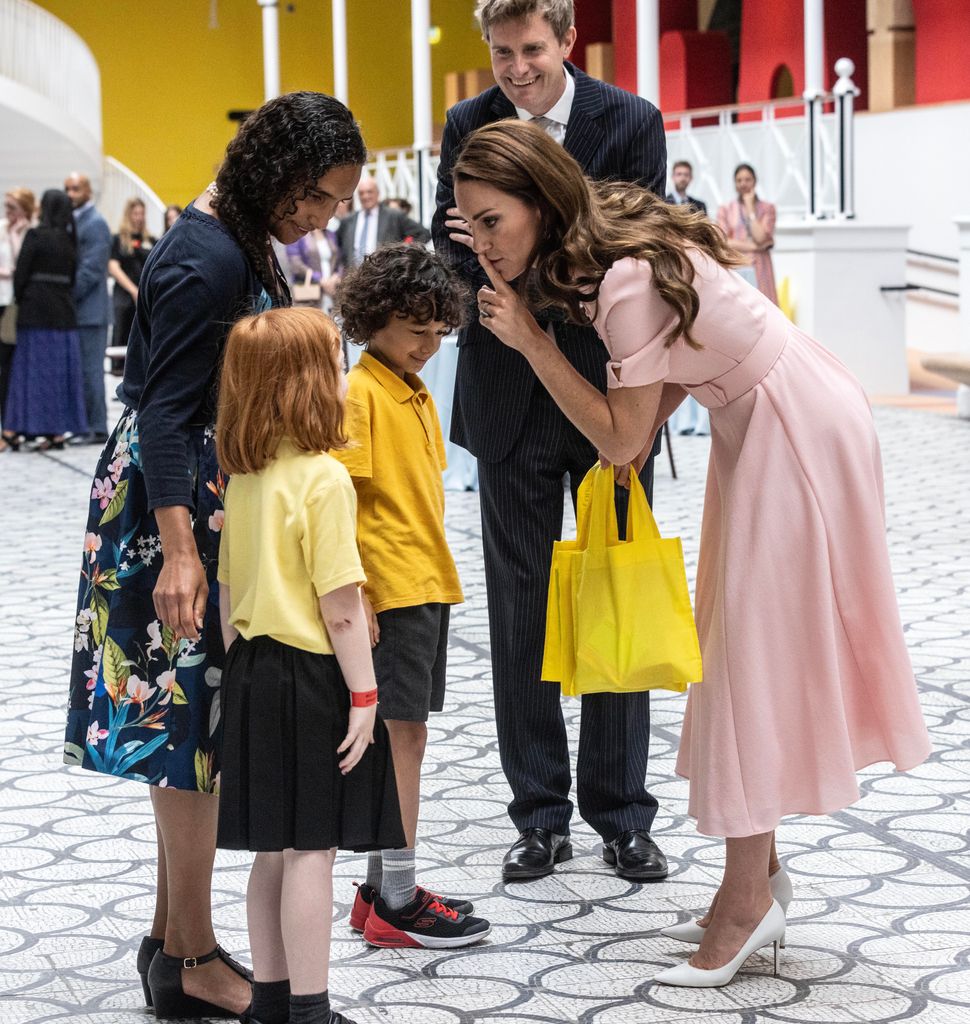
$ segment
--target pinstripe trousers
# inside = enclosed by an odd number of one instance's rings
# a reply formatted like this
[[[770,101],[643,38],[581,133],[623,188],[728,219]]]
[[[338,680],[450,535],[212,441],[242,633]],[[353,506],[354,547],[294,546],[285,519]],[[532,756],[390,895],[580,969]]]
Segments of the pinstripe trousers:
[[[537,383],[522,432],[509,454],[499,462],[478,461],[495,710],[501,763],[513,793],[508,813],[518,830],[541,826],[562,835],[568,833],[572,811],[570,762],[559,685],[540,681],[547,595],[553,542],[561,537],[565,479],[569,480],[574,505],[579,484],[597,456],[594,448],[565,417],[544,389]],[[624,695],[600,694],[583,697],[576,778],[579,813],[607,842],[628,829],[651,829],[658,804],[644,786],[649,752],[649,693]],[[652,497],[653,458],[649,459],[640,478]],[[618,517],[624,523],[626,491],[619,489]]]

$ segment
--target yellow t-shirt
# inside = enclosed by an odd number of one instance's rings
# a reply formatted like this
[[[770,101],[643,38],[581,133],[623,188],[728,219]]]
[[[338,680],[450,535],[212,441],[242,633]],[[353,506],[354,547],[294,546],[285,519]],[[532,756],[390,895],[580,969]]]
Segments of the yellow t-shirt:
[[[345,428],[351,446],[333,453],[352,475],[358,498],[358,543],[367,578],[366,593],[376,611],[433,603],[454,604],[464,601],[457,570],[445,537],[443,472],[446,462],[441,428],[431,395],[418,377],[410,374],[403,380],[366,351],[348,375]]]
[[[357,498],[347,470],[328,454],[301,452],[287,439],[282,440],[276,458],[258,473],[232,475],[225,497],[225,516],[220,544],[218,579],[230,588],[229,622],[247,639],[266,634],[287,645],[315,653],[333,654],[333,648],[322,618],[318,598],[345,585],[366,581],[355,542]]]

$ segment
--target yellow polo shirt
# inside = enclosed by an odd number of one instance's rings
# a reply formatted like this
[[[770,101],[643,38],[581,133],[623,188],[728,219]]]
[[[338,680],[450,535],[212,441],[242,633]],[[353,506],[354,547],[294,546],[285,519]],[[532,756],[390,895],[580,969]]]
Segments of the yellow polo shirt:
[[[344,464],[354,481],[358,503],[358,541],[362,562],[367,576],[366,593],[376,611],[433,603],[454,604],[464,601],[457,570],[445,537],[443,471],[446,465],[442,432],[432,397],[419,377],[408,374],[403,380],[366,351],[348,375],[345,428],[351,446],[331,453]]]
[[[225,516],[220,543],[218,580],[230,588],[229,622],[248,640],[264,634],[288,645],[315,653],[334,653],[319,607],[319,597],[348,584],[365,581],[356,543],[356,493],[346,469],[326,452],[301,452],[287,439],[282,440],[276,457],[258,473],[232,475],[224,500]]]

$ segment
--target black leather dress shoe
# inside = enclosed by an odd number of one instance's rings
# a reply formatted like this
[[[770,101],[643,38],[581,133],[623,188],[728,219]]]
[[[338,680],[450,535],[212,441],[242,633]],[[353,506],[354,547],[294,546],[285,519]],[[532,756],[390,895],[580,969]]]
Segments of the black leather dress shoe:
[[[572,859],[573,852],[569,835],[556,834],[545,828],[534,827],[523,830],[504,858],[502,872],[504,881],[528,880],[543,877],[553,872],[555,864]]]
[[[606,863],[614,867],[615,874],[624,879],[634,881],[653,881],[665,879],[668,873],[668,864],[665,856],[646,830],[629,830],[621,833],[609,843],[604,844],[603,858]]]

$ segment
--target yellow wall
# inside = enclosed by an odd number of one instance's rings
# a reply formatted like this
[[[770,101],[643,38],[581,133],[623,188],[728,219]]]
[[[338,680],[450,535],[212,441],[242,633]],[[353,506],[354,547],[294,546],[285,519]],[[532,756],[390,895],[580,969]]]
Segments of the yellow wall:
[[[40,0],[40,5],[72,27],[88,44],[100,66],[103,102],[104,150],[138,173],[166,202],[185,202],[199,192],[211,178],[236,125],[225,117],[228,110],[258,107],[262,97],[261,12],[255,0],[171,0]],[[409,0],[348,0],[349,102],[371,149],[408,145],[412,137]],[[330,0],[282,0],[279,8],[282,91],[305,89],[333,91]],[[442,40],[432,48],[434,117],[439,124],[444,120],[443,73],[488,65],[488,55],[473,18],[474,0],[432,0],[432,23],[441,27]],[[216,7],[218,27],[209,27],[210,6]]]

